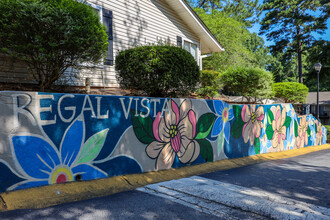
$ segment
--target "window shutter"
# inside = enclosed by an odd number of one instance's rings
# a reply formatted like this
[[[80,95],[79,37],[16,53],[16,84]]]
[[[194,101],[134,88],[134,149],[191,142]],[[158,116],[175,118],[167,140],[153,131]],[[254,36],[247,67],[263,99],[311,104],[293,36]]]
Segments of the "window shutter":
[[[178,36],[177,37],[177,45],[178,47],[182,47],[182,37]]]
[[[104,64],[107,65],[114,65],[113,48],[113,37],[112,20],[112,11],[102,8],[103,16],[103,22],[106,28],[106,31],[108,35],[108,49],[105,60]]]

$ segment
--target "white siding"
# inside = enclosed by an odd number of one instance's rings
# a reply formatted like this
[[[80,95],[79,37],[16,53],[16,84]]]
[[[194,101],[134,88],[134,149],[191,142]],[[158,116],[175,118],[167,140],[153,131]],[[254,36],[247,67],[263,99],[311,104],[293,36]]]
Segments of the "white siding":
[[[200,62],[200,40],[180,18],[163,0],[88,0],[88,2],[95,4],[112,11],[113,15],[113,48],[114,58],[118,53],[118,52],[135,46],[149,44],[154,44],[160,41],[165,41],[175,45],[177,44],[177,36],[181,36],[183,41],[188,41],[198,45],[198,59]],[[85,77],[90,77],[92,80],[92,86],[110,87],[114,87],[118,86],[116,79],[116,75],[114,66],[103,66],[103,68],[95,68],[92,70],[88,70],[80,71],[79,79],[69,81],[63,80],[71,85],[84,86]]]

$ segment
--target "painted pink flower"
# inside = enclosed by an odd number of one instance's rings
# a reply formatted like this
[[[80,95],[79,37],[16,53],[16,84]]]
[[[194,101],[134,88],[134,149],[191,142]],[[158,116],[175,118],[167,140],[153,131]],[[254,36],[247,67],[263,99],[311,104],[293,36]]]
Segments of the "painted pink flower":
[[[248,105],[244,105],[242,109],[241,116],[244,123],[245,123],[242,133],[244,141],[246,144],[250,139],[250,143],[253,147],[255,138],[260,138],[261,128],[263,128],[263,124],[262,122],[264,118],[264,110],[262,106],[259,106],[257,110],[254,109],[256,109],[256,105],[250,105],[250,108]]]
[[[322,144],[323,132],[323,128],[321,123],[317,120],[315,124],[315,126],[317,126],[316,141],[316,145],[320,145]]]
[[[300,119],[300,122],[298,126],[298,134],[296,147],[298,148],[302,148],[306,145],[308,144],[308,135],[307,133],[308,125],[306,116],[305,116]]]
[[[284,149],[284,145],[283,140],[287,139],[286,138],[286,126],[284,126],[284,124],[286,120],[286,110],[284,106],[282,110],[278,104],[276,107],[272,105],[271,110],[274,116],[274,120],[272,122],[272,128],[274,132],[274,134],[272,140],[271,140],[273,149],[274,148],[276,148],[280,151],[283,151]]]
[[[176,155],[183,164],[192,162],[196,160],[200,153],[200,147],[198,142],[194,139],[196,135],[196,117],[195,112],[191,109],[192,105],[190,100],[186,100],[179,106],[171,99],[168,104],[169,111],[165,111],[163,118],[159,111],[153,123],[153,133],[156,140],[149,144],[146,149],[147,155],[151,158],[156,159],[156,170],[165,169],[169,169],[173,164]]]

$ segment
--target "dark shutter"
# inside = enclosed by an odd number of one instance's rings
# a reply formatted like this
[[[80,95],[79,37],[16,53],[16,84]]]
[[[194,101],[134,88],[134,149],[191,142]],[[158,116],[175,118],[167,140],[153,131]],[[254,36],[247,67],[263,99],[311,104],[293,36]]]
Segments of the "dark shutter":
[[[103,24],[105,25],[107,34],[108,34],[108,49],[104,64],[107,65],[114,65],[113,50],[113,37],[112,20],[112,11],[102,8],[103,16]]]
[[[178,36],[177,37],[177,45],[178,47],[182,47],[182,37]]]

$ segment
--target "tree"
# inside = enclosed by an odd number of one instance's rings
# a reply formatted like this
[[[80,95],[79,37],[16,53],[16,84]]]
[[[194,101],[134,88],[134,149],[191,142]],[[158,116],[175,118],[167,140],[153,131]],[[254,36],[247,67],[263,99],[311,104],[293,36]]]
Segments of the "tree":
[[[322,68],[319,74],[320,80],[319,79],[320,87],[320,91],[330,91],[330,79],[329,75],[330,71],[330,41],[320,40],[318,41],[317,41],[310,47],[308,51],[307,66],[308,73],[306,77],[306,85],[309,87],[310,91],[316,91],[317,81],[317,73],[314,68],[315,64],[320,62],[322,64]]]
[[[194,7],[203,9],[205,12],[209,13],[213,13],[214,10],[220,11],[228,17],[230,17],[238,21],[243,23],[249,27],[258,20],[258,18],[261,12],[261,7],[258,3],[258,0],[196,0],[194,1],[190,1],[190,4]]]
[[[218,53],[213,54],[211,57],[203,59],[203,69],[216,70],[214,71],[223,72],[228,68],[232,66],[250,66],[257,62],[252,52],[245,47],[246,42],[250,37],[250,32],[246,29],[244,24],[234,19],[227,16],[223,13],[219,11],[214,11],[210,14],[201,9],[195,9],[196,12],[210,29],[211,31],[221,43],[225,49],[225,51]]]
[[[306,102],[306,98],[309,90],[308,87],[303,84],[295,82],[283,82],[279,83],[274,83],[273,86],[274,95],[275,97],[284,99],[285,103],[302,103]]]
[[[261,30],[260,34],[266,34],[268,40],[275,41],[276,45],[272,46],[272,51],[284,53],[293,53],[297,54],[299,82],[302,83],[303,79],[303,75],[302,56],[304,51],[313,41],[312,32],[324,33],[326,29],[326,22],[329,15],[327,12],[327,8],[326,4],[322,4],[322,0],[299,0],[295,1],[289,0],[265,0],[263,8],[265,12],[267,12],[261,23]],[[316,13],[318,11],[321,13]]]
[[[259,99],[266,98],[271,98],[273,94],[272,91],[273,77],[271,73],[264,70],[258,68],[254,68],[238,67],[234,68],[230,68],[220,76],[220,80],[224,85],[226,90],[237,95],[241,95],[246,98],[250,102],[255,102]]]
[[[83,62],[94,63],[100,63],[107,50],[107,35],[104,26],[100,23],[98,15],[94,12],[92,8],[78,1],[66,0],[0,0],[0,48],[2,52],[25,62],[28,67],[29,72],[39,84],[40,90],[43,91],[51,86],[69,67],[74,68],[79,68]]]

